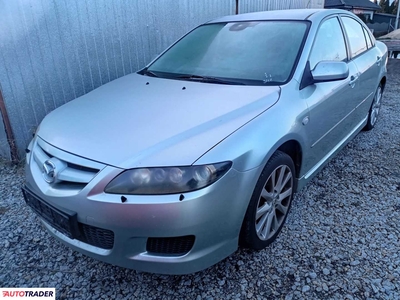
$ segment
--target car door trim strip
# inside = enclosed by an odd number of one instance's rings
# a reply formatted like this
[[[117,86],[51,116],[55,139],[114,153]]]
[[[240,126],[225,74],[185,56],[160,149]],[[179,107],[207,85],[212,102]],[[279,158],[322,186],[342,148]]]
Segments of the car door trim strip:
[[[322,136],[313,144],[312,144],[311,148],[312,148],[318,143],[325,137],[341,123],[349,116],[361,105],[374,93],[371,93],[364,99],[352,110],[344,117],[337,123],[328,131]]]
[[[312,168],[304,175],[304,179],[307,179],[312,176],[314,172],[318,170],[324,163],[326,161],[346,142],[356,131],[360,129],[361,125],[362,127],[366,121],[368,117],[368,114],[363,120],[354,127],[352,131],[341,140],[332,150],[328,153]]]

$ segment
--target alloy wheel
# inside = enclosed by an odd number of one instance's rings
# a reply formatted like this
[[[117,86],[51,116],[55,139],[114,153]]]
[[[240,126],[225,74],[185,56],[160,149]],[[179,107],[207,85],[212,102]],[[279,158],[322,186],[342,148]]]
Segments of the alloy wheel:
[[[269,176],[262,190],[258,201],[255,222],[256,232],[259,239],[264,240],[268,240],[277,233],[284,222],[290,206],[292,196],[293,184],[293,175],[291,169],[285,165],[280,165]]]
[[[379,86],[376,92],[376,94],[372,105],[371,112],[371,117],[370,121],[372,126],[374,126],[377,120],[380,110],[382,95],[382,88],[383,87]]]

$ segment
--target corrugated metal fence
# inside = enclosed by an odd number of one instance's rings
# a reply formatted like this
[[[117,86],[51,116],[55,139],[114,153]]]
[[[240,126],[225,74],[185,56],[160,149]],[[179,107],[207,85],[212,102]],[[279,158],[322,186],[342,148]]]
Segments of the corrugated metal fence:
[[[235,0],[82,0],[0,0],[0,90],[3,96],[18,150],[21,157],[33,131],[47,113],[59,106],[90,91],[107,82],[135,71],[144,66],[161,51],[187,31],[201,23],[219,16],[235,13]],[[284,8],[323,7],[323,0],[239,0],[239,12],[244,12]],[[0,145],[0,156],[9,150],[7,145]],[[5,135],[0,126],[0,142]]]
[[[324,0],[239,0],[239,12],[242,13],[271,10],[286,9],[314,8],[323,8],[324,4]]]

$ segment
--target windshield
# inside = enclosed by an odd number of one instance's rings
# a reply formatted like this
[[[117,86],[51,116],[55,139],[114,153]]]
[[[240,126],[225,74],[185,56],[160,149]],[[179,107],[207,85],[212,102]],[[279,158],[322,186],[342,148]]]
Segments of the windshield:
[[[307,22],[287,21],[257,21],[254,22],[218,23],[202,25],[191,32],[173,46],[144,71],[153,76],[180,79],[191,79],[201,81],[201,79],[219,79],[214,83],[221,83],[225,80],[230,83],[264,85],[279,85],[289,80],[297,59],[307,28]]]

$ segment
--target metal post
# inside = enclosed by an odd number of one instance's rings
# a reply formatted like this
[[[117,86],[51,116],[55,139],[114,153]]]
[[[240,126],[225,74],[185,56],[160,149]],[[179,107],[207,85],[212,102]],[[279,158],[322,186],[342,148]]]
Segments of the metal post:
[[[235,11],[236,15],[239,14],[239,0],[236,0],[236,10]]]
[[[395,30],[398,29],[399,20],[400,4],[400,3],[398,3],[397,12],[395,26]],[[399,2],[400,0],[396,0]]]
[[[5,104],[0,88],[0,114],[2,115],[5,129],[6,130],[6,134],[7,140],[9,144],[11,155],[11,160],[15,163],[19,162],[18,161],[18,154],[15,141],[10,122],[5,105]]]

